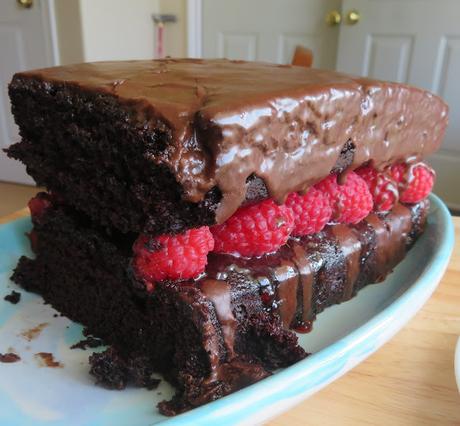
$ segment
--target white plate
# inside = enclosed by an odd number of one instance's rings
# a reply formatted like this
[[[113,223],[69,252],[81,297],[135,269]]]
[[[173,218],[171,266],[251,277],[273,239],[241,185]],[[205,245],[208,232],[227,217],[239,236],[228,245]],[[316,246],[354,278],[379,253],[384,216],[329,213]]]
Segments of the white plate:
[[[158,389],[151,391],[131,388],[124,391],[110,391],[94,386],[88,372],[87,358],[90,352],[70,349],[71,345],[82,339],[81,326],[61,317],[55,318],[53,309],[43,304],[41,297],[22,291],[22,300],[17,306],[2,302],[3,295],[17,288],[8,278],[20,254],[30,254],[24,233],[31,227],[28,219],[22,219],[0,227],[0,352],[5,353],[11,346],[21,357],[21,361],[13,364],[0,364],[0,425],[7,425],[112,425],[151,425],[160,423],[164,425],[227,425],[259,423],[285,410],[311,395],[352,368],[371,354],[392,337],[423,305],[435,289],[447,265],[455,241],[450,215],[440,199],[431,195],[432,206],[426,231],[406,257],[385,282],[365,288],[351,301],[328,309],[319,316],[311,333],[300,337],[301,345],[313,355],[257,383],[226,397],[173,418],[165,418],[156,411],[156,403],[171,396],[173,389],[163,381]],[[63,368],[40,368],[33,354],[41,351],[52,353],[56,359],[64,364]],[[39,337],[29,342],[20,333],[41,323],[48,323]]]

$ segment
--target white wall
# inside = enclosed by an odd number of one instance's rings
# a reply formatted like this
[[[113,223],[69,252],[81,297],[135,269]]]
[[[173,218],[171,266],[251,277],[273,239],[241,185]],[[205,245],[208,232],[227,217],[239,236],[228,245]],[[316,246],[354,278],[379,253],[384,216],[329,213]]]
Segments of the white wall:
[[[169,23],[165,26],[164,49],[165,56],[179,57],[183,57],[187,56],[187,11],[186,13],[187,5],[186,0],[159,0],[159,13],[166,14],[174,14],[177,19],[177,23]]]
[[[159,10],[158,0],[80,0],[81,33],[83,45],[84,61],[116,60],[153,58],[154,52],[154,28],[151,15]]]
[[[59,63],[63,65],[82,62],[84,61],[84,56],[79,1],[54,0],[57,33],[59,54]]]

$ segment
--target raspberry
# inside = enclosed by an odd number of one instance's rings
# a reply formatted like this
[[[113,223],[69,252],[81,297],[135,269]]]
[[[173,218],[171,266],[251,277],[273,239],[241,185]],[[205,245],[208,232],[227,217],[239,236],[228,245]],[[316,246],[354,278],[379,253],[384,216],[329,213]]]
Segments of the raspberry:
[[[405,164],[401,163],[397,163],[392,165],[387,169],[388,173],[395,182],[399,185],[403,182],[405,173],[407,168]]]
[[[332,219],[339,223],[349,223],[354,224],[359,222],[369,214],[373,207],[372,196],[365,181],[354,172],[348,172],[344,177],[344,182],[339,185],[336,175],[330,175],[314,186],[328,196],[332,210]]]
[[[380,212],[385,212],[391,210],[396,201],[397,201],[399,196],[396,184],[387,174],[379,172],[371,166],[364,166],[354,171],[366,182],[366,183],[372,196],[374,204],[374,210]]]
[[[198,275],[203,272],[207,263],[207,254],[214,248],[214,243],[212,235],[208,227],[205,226],[200,228],[188,230],[182,234],[173,236],[165,235],[154,238],[141,234],[135,242],[133,246],[134,257],[133,258],[133,267],[137,277],[143,279],[148,290],[153,290],[153,282],[157,281],[190,279]]]
[[[40,221],[45,211],[52,207],[52,203],[51,198],[48,194],[44,192],[40,192],[34,197],[29,200],[28,205],[33,221]]]
[[[423,163],[413,164],[407,164],[399,163],[391,166],[389,172],[393,179],[397,182],[400,193],[400,200],[405,203],[416,203],[427,197],[431,191],[434,184],[435,174],[433,170],[427,165]]]
[[[269,199],[249,206],[242,207],[224,223],[211,227],[211,231],[214,237],[216,252],[226,253],[248,257],[257,256],[276,251],[278,248],[286,243],[294,227],[294,215],[291,209],[283,205],[277,205],[273,200]]]
[[[305,195],[300,195],[296,193],[289,194],[285,204],[293,210],[294,214],[294,229],[291,235],[299,236],[317,233],[317,232],[321,231],[331,218],[332,212],[328,197],[322,192],[314,188],[310,188]]]

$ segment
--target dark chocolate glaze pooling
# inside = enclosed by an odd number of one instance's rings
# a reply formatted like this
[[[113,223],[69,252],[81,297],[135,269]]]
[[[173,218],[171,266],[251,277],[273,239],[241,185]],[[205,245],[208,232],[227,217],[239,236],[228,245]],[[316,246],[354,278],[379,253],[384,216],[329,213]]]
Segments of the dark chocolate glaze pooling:
[[[278,267],[273,269],[273,274],[275,279],[278,284],[276,293],[277,303],[277,308],[280,314],[284,327],[289,328],[295,319],[296,312],[298,307],[297,298],[297,292],[299,281],[299,272],[294,262],[283,259]]]
[[[354,229],[342,224],[339,224],[332,227],[331,231],[333,236],[337,239],[337,244],[345,259],[346,274],[344,283],[343,298],[344,302],[352,297],[354,285],[358,277],[360,269],[361,243]]]
[[[144,128],[159,129],[167,134],[168,143],[161,155],[151,156],[152,165],[165,165],[182,186],[185,200],[193,202],[200,202],[212,188],[217,187],[222,195],[216,214],[217,223],[224,221],[245,201],[248,177],[256,176],[262,179],[271,197],[281,203],[291,191],[303,191],[335,169],[343,171],[344,166],[340,163],[340,152],[348,145],[353,147],[352,163],[347,168],[354,168],[370,160],[378,167],[411,157],[422,158],[439,148],[447,123],[447,107],[441,99],[426,91],[399,84],[354,77],[329,71],[242,61],[185,59],[166,59],[161,60],[88,63],[17,73],[13,81],[32,78],[55,84],[73,85],[84,91],[100,93],[115,97]]]
[[[423,229],[430,202],[426,201],[410,206],[398,204],[390,212],[382,214],[371,214],[361,223],[354,225],[330,225],[317,234],[300,238],[292,238],[274,254],[251,259],[215,254],[210,255],[205,277],[198,280],[197,286],[214,307],[218,324],[209,324],[214,330],[206,339],[210,366],[209,374],[203,382],[203,390],[193,402],[198,405],[210,399],[212,394],[224,383],[234,392],[244,384],[251,383],[268,375],[267,370],[241,357],[235,344],[242,331],[242,323],[235,320],[234,311],[248,300],[259,300],[270,320],[281,325],[286,329],[293,329],[299,332],[309,332],[315,316],[331,304],[343,302],[353,297],[365,285],[382,280],[403,257]],[[219,349],[225,346],[225,356]]]
[[[219,320],[222,330],[225,345],[227,349],[229,358],[233,358],[234,354],[234,342],[237,322],[232,312],[230,286],[226,281],[209,279],[205,279],[200,284],[200,289],[209,300],[213,303],[216,313],[217,319]]]
[[[383,221],[376,215],[370,215],[365,219],[373,228],[375,233],[377,250],[375,254],[376,258],[376,266],[375,271],[376,275],[376,279],[381,280],[385,277],[389,270],[393,268],[401,261],[405,254],[405,243],[408,238],[412,225],[410,210],[402,204],[397,204],[393,209],[386,217]]]
[[[223,318],[222,326],[224,336],[229,333],[228,326],[231,311],[226,301],[230,299],[235,272],[252,283],[268,310],[279,316],[284,327],[300,330],[305,328],[323,308],[319,300],[313,300],[313,288],[318,281],[330,276],[329,282],[321,284],[339,294],[335,296],[337,304],[352,298],[363,285],[364,280],[366,284],[382,281],[389,272],[402,260],[413,241],[409,233],[424,222],[429,203],[425,200],[417,205],[411,206],[396,204],[392,211],[385,214],[372,213],[362,223],[355,225],[331,225],[319,234],[300,238],[292,238],[276,253],[255,259],[235,258],[231,256],[219,255],[210,256],[210,262],[207,269],[208,276],[218,276],[227,282],[204,278],[199,284],[201,288],[205,283],[207,296],[215,304],[218,318]],[[211,289],[211,283],[218,283],[217,289]],[[227,337],[223,337],[227,346],[231,340]],[[375,242],[370,250],[369,241]],[[318,254],[321,250],[322,258],[318,260]],[[328,261],[328,256],[337,258]],[[234,337],[235,329],[229,334]]]

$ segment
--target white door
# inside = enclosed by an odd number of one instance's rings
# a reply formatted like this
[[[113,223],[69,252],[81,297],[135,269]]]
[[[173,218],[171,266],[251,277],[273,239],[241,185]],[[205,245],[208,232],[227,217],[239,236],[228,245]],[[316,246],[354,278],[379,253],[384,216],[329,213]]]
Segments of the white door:
[[[342,7],[343,23],[340,28],[337,62],[337,69],[344,72],[407,83],[425,88],[443,97],[450,107],[450,124],[441,151],[433,156],[431,162],[437,173],[437,182],[435,190],[452,208],[460,209],[460,124],[460,0],[344,0]],[[347,24],[347,14],[354,9],[360,14],[360,20],[354,25]]]
[[[338,27],[328,26],[325,22],[325,14],[333,9],[340,9],[341,0],[202,0],[202,56],[206,58],[226,57],[232,59],[258,60],[279,63],[290,63],[296,45],[302,45],[311,49],[314,55],[314,66],[333,69],[335,67]]]
[[[19,162],[8,159],[2,149],[19,140],[18,132],[10,111],[10,104],[7,91],[7,86],[15,72],[22,70],[51,66],[55,63],[55,52],[52,47],[51,34],[54,22],[50,19],[51,11],[49,0],[33,0],[28,8],[20,5],[18,0],[0,0],[0,52],[1,56],[0,65],[0,180],[27,183],[33,183],[32,179],[26,175],[24,167]],[[28,1],[22,1],[27,5]]]

